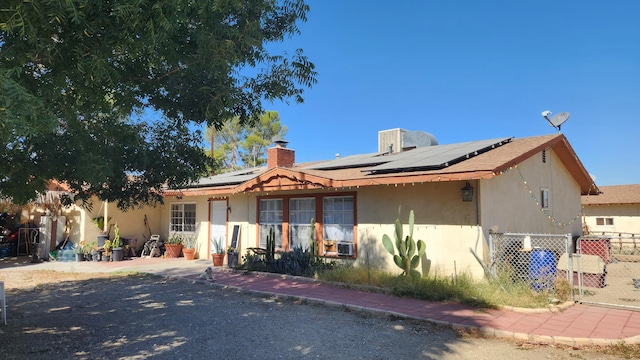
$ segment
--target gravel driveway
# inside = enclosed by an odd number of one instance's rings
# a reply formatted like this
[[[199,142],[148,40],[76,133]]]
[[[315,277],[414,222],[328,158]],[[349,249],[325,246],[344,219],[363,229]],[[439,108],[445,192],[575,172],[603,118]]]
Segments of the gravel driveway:
[[[533,344],[518,344],[495,339],[484,339],[458,334],[451,330],[423,322],[411,321],[363,312],[353,312],[340,308],[261,296],[231,289],[224,289],[208,283],[146,275],[121,275],[93,274],[91,279],[78,278],[78,274],[69,274],[70,281],[63,281],[64,274],[56,273],[51,276],[44,272],[38,276],[42,284],[31,286],[8,287],[8,326],[0,326],[0,359],[290,359],[309,358],[332,359],[515,359],[610,359],[614,358],[582,350]],[[10,270],[0,273],[10,283],[20,283],[20,277],[35,276],[23,271]],[[47,283],[49,277],[56,280],[52,283]]]

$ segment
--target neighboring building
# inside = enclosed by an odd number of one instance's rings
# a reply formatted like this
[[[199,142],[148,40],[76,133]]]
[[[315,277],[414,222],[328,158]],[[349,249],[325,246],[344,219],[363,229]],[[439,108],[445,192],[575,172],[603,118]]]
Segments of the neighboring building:
[[[640,184],[634,184],[630,185],[604,186],[599,188],[602,193],[596,196],[582,195],[582,202],[584,209],[584,223],[589,233],[593,234],[618,235],[640,235]]]
[[[249,247],[264,247],[269,227],[276,230],[278,251],[287,251],[296,246],[307,246],[313,230],[322,255],[358,266],[368,266],[398,271],[380,242],[384,233],[393,236],[395,218],[401,208],[400,219],[406,224],[410,209],[415,213],[414,237],[427,243],[425,266],[444,275],[465,272],[481,278],[483,269],[472,253],[471,248],[488,263],[488,234],[491,229],[501,232],[546,233],[581,235],[581,195],[598,194],[598,189],[562,133],[521,139],[505,138],[450,144],[422,146],[423,141],[412,140],[412,144],[386,144],[381,148],[409,151],[385,151],[304,164],[295,164],[295,151],[281,145],[268,149],[268,166],[241,170],[205,178],[185,189],[167,192],[159,216],[152,219],[165,237],[174,232],[198,233],[198,256],[207,258],[214,240],[229,247],[234,226],[240,231],[238,248],[243,255]],[[311,219],[315,219],[315,229],[311,229]],[[394,136],[385,136],[387,142]]]
[[[83,241],[87,244],[98,241],[98,236],[103,231],[93,223],[92,219],[108,215],[111,239],[114,235],[113,226],[117,223],[120,229],[120,236],[125,239],[133,239],[137,241],[136,249],[140,249],[151,234],[160,234],[161,224],[155,222],[161,218],[162,207],[146,207],[125,212],[118,210],[115,204],[110,204],[100,201],[96,198],[91,199],[93,206],[89,209],[84,208],[77,204],[66,207],[60,203],[60,196],[64,193],[70,193],[68,187],[56,181],[51,181],[47,186],[47,191],[33,203],[28,206],[16,206],[12,209],[7,209],[11,214],[15,223],[11,226],[16,229],[18,236],[24,237],[18,228],[28,229],[33,228],[37,229],[40,250],[38,254],[41,258],[47,258],[49,252],[55,249],[58,245],[66,240],[75,245]],[[24,244],[27,240],[19,239],[17,249],[14,249],[14,255],[31,255]]]

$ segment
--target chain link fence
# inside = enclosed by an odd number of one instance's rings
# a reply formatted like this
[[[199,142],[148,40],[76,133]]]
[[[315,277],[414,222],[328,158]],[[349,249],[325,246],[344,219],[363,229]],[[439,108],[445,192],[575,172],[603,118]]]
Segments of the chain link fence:
[[[547,291],[553,293],[560,279],[567,280],[571,289],[571,298],[575,301],[640,310],[640,236],[591,236],[573,237],[569,235],[506,233],[490,233],[490,263],[489,267],[492,276],[503,284],[523,284],[530,287],[533,291]]]
[[[640,310],[640,238],[633,235],[601,236],[581,236],[576,243],[576,254],[574,254],[574,277],[578,287],[578,301],[582,302],[636,309]]]
[[[490,233],[490,269],[494,278],[499,280],[503,285],[516,284],[525,284],[535,291],[554,291],[559,269],[570,269],[572,258],[564,255],[572,252],[572,235],[510,233]]]

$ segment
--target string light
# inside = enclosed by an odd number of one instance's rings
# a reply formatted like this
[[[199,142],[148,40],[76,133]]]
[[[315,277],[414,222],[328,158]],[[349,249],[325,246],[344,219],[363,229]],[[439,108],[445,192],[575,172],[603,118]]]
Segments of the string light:
[[[517,171],[526,189],[529,193],[533,201],[539,209],[543,215],[547,217],[550,222],[554,225],[561,227],[565,227],[575,222],[582,217],[584,213],[584,209],[582,206],[578,214],[570,220],[565,222],[562,222],[558,220],[550,214],[548,209],[545,209],[537,198],[534,193],[529,186],[526,180],[517,165],[515,165],[507,170],[515,168]],[[508,172],[506,170],[501,173]],[[591,188],[587,191],[590,192]]]

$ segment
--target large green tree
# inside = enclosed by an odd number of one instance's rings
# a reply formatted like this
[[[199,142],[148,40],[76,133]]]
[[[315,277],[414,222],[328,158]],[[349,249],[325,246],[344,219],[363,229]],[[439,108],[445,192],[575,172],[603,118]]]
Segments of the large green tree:
[[[0,147],[0,194],[19,203],[30,200],[51,178],[67,182],[82,201],[96,194],[100,199],[114,201],[123,209],[160,200],[163,186],[180,187],[204,173],[207,156],[202,149],[202,134],[192,130],[203,123],[220,129],[225,119],[237,117],[241,126],[253,123],[263,111],[262,101],[278,100],[302,102],[303,90],[317,82],[314,66],[299,49],[290,54],[273,54],[265,46],[299,33],[298,22],[305,21],[309,7],[301,0],[4,0],[0,6]]]
[[[272,111],[267,111],[255,122],[253,126],[247,128],[246,135],[241,144],[241,148],[245,150],[241,154],[243,163],[249,166],[261,166],[267,163],[266,155],[267,149],[275,140],[284,140],[288,130],[287,126],[281,124],[278,112]]]
[[[259,116],[259,119],[249,126],[241,127],[239,117],[235,117],[225,122],[220,129],[207,128],[205,132],[208,139],[213,135],[214,154],[213,152],[214,163],[218,165],[218,169],[214,169],[214,172],[219,173],[231,170],[264,165],[266,162],[266,155],[267,147],[272,144],[275,140],[279,140],[284,138],[288,130],[287,126],[281,124],[278,112],[274,111],[267,111]]]
[[[244,134],[244,130],[240,124],[240,117],[235,117],[227,121],[220,127],[216,129],[213,127],[208,127],[205,131],[207,138],[211,139],[213,152],[209,155],[214,159],[213,163],[216,165],[212,170],[213,173],[221,173],[226,171],[240,169],[241,167],[240,145]]]

